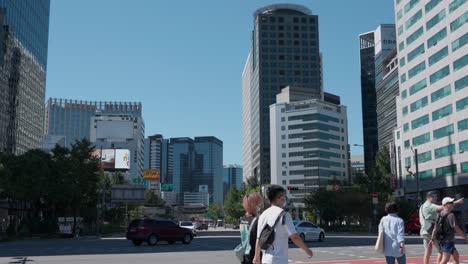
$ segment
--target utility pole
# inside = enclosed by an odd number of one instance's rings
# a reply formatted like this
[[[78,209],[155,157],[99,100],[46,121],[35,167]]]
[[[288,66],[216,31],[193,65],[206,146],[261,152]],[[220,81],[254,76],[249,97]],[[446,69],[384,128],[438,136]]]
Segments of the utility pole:
[[[421,201],[420,194],[419,177],[418,157],[418,151],[416,148],[414,151],[414,156],[416,172],[415,175],[416,181],[417,197],[417,204],[419,208]]]

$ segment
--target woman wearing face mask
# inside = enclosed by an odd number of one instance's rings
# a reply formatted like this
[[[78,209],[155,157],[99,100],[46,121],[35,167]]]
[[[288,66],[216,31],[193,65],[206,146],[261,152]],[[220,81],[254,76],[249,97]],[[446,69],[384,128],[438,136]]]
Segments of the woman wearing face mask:
[[[250,193],[245,196],[243,200],[243,206],[246,212],[244,216],[240,219],[240,231],[241,235],[242,245],[246,245],[248,244],[251,246],[248,246],[243,259],[242,264],[252,264],[253,259],[255,254],[255,246],[257,235],[257,219],[259,211],[263,201],[262,197],[257,193]]]

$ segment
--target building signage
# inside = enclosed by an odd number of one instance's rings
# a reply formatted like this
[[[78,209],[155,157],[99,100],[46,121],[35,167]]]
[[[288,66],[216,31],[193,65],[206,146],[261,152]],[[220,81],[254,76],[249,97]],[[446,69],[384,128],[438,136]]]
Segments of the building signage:
[[[111,171],[116,169],[119,170],[130,170],[130,151],[127,149],[95,149],[92,155],[99,159],[99,163],[100,167],[104,170],[109,170]]]
[[[375,32],[374,36],[375,46],[375,55],[376,55],[383,51],[388,51],[393,50],[396,46],[396,45],[395,25],[380,25]]]
[[[199,185],[199,192],[208,192],[208,185]]]
[[[144,170],[144,177],[146,180],[150,180],[159,181],[160,179],[160,170],[152,169],[148,169],[150,170]]]
[[[167,183],[162,183],[161,186],[161,191],[169,191],[169,192],[173,190],[173,184]]]
[[[130,151],[127,149],[116,149],[115,152],[115,169],[120,169],[129,170],[130,168]]]

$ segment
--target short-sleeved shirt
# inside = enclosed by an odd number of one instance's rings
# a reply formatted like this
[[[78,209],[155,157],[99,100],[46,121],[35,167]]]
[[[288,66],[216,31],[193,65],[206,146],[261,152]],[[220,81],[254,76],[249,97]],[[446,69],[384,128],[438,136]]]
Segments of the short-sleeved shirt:
[[[275,229],[275,239],[272,247],[266,250],[263,250],[262,263],[273,264],[288,264],[288,238],[293,234],[297,233],[293,223],[291,215],[287,212],[284,216],[284,224],[282,224],[282,220],[279,221]],[[258,222],[257,237],[260,237],[261,232],[266,225],[273,226],[276,220],[280,214],[283,210],[282,208],[275,206],[271,206],[260,215]]]
[[[438,206],[428,201],[426,201],[421,207],[419,213],[419,219],[421,226],[420,234],[423,235],[431,235],[432,233],[432,228],[438,214],[437,209]]]
[[[454,214],[446,210],[443,210],[440,214],[441,217],[445,217],[446,215],[445,224],[445,232],[443,241],[440,242],[454,242],[455,236],[455,232],[454,228],[456,224],[456,220]],[[449,225],[449,227],[446,226]]]

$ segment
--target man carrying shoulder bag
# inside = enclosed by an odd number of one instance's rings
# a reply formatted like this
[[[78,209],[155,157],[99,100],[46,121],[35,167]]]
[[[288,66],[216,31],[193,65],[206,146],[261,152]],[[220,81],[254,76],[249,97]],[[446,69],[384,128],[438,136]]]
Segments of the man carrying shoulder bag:
[[[303,249],[309,258],[313,257],[313,252],[308,248],[297,233],[294,226],[291,215],[283,210],[286,203],[286,191],[283,187],[276,185],[272,185],[268,190],[267,194],[272,206],[263,212],[260,216],[258,221],[257,238],[253,263],[256,264],[288,264],[288,237],[300,248]],[[260,251],[264,252],[262,258],[260,259]]]

